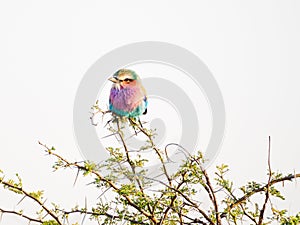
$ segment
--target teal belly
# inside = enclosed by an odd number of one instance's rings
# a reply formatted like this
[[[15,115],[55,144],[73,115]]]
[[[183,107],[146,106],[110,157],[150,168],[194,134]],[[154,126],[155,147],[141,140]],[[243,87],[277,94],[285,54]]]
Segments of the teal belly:
[[[136,108],[133,110],[129,112],[121,110],[116,108],[111,104],[109,108],[110,108],[110,112],[111,111],[115,114],[119,116],[124,117],[133,118],[138,117],[143,114],[143,113],[145,110],[144,106],[141,105]]]

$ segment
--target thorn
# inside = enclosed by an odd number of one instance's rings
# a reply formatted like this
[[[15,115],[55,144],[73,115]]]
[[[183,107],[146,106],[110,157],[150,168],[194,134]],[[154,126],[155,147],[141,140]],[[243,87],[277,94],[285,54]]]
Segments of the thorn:
[[[99,199],[111,188],[108,188],[98,196],[97,199]]]
[[[119,133],[113,133],[108,135],[107,135],[103,137],[102,138],[102,139],[107,138],[111,136],[113,136]]]
[[[104,129],[112,120],[113,119],[110,120],[105,124]]]
[[[138,121],[141,127],[142,129],[143,127],[142,123],[139,117],[138,120]]]
[[[73,184],[73,188],[74,187],[77,181],[79,174],[79,170],[78,168],[77,173]]]
[[[26,197],[27,196],[23,196],[19,202],[16,204],[19,205]]]

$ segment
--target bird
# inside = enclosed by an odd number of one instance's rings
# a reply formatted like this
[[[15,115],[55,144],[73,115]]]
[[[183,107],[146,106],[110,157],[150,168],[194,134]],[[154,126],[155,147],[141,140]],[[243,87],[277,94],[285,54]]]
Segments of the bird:
[[[110,91],[109,102],[109,110],[115,115],[122,118],[127,118],[131,121],[135,121],[138,120],[141,126],[140,118],[139,117],[146,114],[147,112],[148,103],[146,91],[142,84],[141,80],[139,76],[135,71],[128,69],[121,69],[116,72],[108,79],[113,83]]]

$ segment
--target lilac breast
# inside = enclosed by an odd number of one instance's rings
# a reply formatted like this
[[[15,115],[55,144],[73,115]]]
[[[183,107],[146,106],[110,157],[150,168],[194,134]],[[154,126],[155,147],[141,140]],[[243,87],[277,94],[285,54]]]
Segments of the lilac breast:
[[[141,104],[144,97],[144,96],[141,91],[140,88],[123,88],[119,89],[115,88],[112,88],[110,94],[110,104],[112,104],[114,108],[120,110],[128,112],[130,112],[132,111]]]

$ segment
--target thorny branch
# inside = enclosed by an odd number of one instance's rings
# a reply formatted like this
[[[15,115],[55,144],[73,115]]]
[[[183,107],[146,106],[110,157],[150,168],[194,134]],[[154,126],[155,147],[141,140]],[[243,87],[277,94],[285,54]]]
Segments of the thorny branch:
[[[120,190],[118,186],[112,181],[108,179],[107,179],[96,170],[90,170],[83,165],[78,164],[80,163],[74,162],[70,162],[59,155],[55,153],[47,146],[46,145],[39,142],[39,144],[46,148],[46,152],[47,151],[49,155],[53,155],[54,156],[60,160],[65,163],[64,167],[69,168],[76,168],[82,171],[86,171],[89,172],[94,175],[100,180],[106,184],[110,187],[114,189],[117,193],[120,193]],[[142,214],[148,218],[148,219],[156,224],[157,223],[157,219],[152,215],[143,209],[138,206],[138,205],[134,203],[133,199],[132,199],[127,195],[125,195],[119,194],[127,200],[128,204],[134,208]]]
[[[22,194],[26,197],[33,200],[35,202],[44,210],[45,210],[47,214],[53,218],[59,225],[62,225],[62,223],[57,215],[50,209],[37,197],[36,197],[30,193],[24,190],[23,187],[19,187],[9,182],[5,181],[2,178],[0,181],[1,184],[2,182],[3,186],[8,188],[12,190],[13,191],[17,191]],[[30,220],[32,221],[34,220],[29,218],[31,217],[21,216]],[[11,210],[10,213],[17,214],[21,214],[17,212],[13,213]],[[4,213],[5,211],[6,210],[2,211]]]

